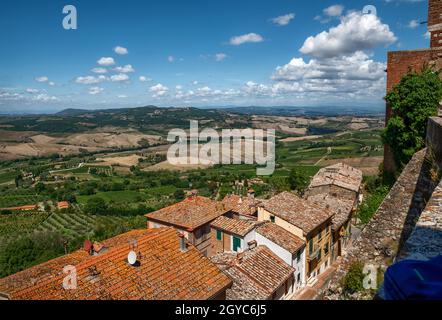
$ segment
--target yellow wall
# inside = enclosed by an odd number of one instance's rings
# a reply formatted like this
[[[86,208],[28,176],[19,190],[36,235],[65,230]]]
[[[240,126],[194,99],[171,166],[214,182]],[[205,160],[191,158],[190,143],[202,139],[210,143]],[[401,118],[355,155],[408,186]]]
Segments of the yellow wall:
[[[305,241],[306,239],[302,230],[299,228],[276,216],[275,217],[275,224],[281,227],[291,233],[304,240]],[[259,208],[258,211],[258,221],[271,221],[270,216],[275,216],[263,208]]]

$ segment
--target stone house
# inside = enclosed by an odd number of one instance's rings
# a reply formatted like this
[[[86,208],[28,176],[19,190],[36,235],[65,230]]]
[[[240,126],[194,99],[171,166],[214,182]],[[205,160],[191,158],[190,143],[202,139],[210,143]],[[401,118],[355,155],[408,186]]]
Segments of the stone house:
[[[322,169],[314,176],[304,196],[307,198],[320,194],[328,194],[337,198],[355,201],[355,204],[360,200],[361,188],[363,176],[361,171],[343,163],[339,163]]]
[[[330,266],[332,259],[331,255],[332,245],[332,220],[334,213],[327,209],[303,199],[292,193],[284,192],[268,200],[263,201],[258,210],[258,221],[268,221],[275,224],[301,239],[306,244],[305,255],[305,277],[307,284],[312,284],[316,282],[317,276],[323,272]]]
[[[256,222],[258,221],[234,219],[222,216],[211,222],[212,236],[212,243],[211,254],[213,255],[224,252],[234,252],[241,253],[249,249],[254,246],[256,247],[256,227],[263,223]]]
[[[361,187],[363,178],[362,171],[342,163],[340,163],[322,169],[314,176],[310,185],[304,195],[304,198],[313,203],[333,212],[334,216],[332,220],[332,261],[334,261],[343,254],[351,239],[351,222],[353,215],[362,199]]]
[[[223,204],[205,197],[197,196],[192,195],[184,200],[175,204],[145,215],[147,218],[147,229],[169,227],[174,228],[184,235],[186,239],[206,256],[211,256],[211,229],[210,224],[219,217],[226,214]]]
[[[259,200],[255,199],[253,194],[249,193],[247,197],[243,197],[238,195],[228,195],[221,201],[225,206],[226,210],[228,210],[234,218],[240,219],[255,220],[257,219],[257,215]]]
[[[213,221],[211,225],[212,229],[212,255],[228,252],[233,253],[243,253],[254,249],[258,246],[265,246],[283,261],[294,269],[293,280],[294,280],[292,293],[305,286],[306,282],[305,273],[305,249],[306,245],[303,240],[275,224],[268,222],[259,222],[255,221],[234,219],[222,216]]]
[[[288,265],[294,268],[294,275],[293,292],[298,291],[306,285],[305,268],[305,262],[306,260],[305,253],[306,244],[303,240],[275,224],[268,222],[260,226],[256,230],[256,242],[258,246],[266,246],[276,255]]]
[[[210,258],[215,265],[233,280],[232,286],[227,290],[226,295],[227,300],[283,300],[291,298],[294,292],[294,268],[287,264],[266,246],[260,246],[240,254],[229,252],[220,253]]]

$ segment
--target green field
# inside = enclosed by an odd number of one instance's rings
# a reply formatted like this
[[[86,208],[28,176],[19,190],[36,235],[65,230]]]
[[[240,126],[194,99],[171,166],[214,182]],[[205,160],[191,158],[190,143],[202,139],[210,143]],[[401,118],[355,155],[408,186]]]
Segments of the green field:
[[[126,203],[129,205],[135,202],[139,202],[144,201],[148,199],[148,195],[145,193],[127,190],[122,191],[97,192],[97,194],[88,196],[77,196],[77,200],[80,204],[84,204],[92,197],[98,197],[102,198],[108,202],[112,201],[116,203]]]

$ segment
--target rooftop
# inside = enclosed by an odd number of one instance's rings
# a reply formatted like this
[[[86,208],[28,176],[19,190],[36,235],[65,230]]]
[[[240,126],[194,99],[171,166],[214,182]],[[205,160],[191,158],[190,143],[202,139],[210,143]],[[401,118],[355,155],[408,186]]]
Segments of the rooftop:
[[[345,164],[340,163],[335,165],[334,165],[321,169],[313,178],[309,188],[313,188],[328,185],[333,185],[353,191],[358,192],[360,188],[362,181],[363,176],[361,171]]]
[[[256,232],[265,237],[279,246],[293,254],[297,253],[301,249],[306,246],[303,240],[289,232],[277,225],[272,223],[266,223],[258,228]]]
[[[283,192],[263,202],[262,207],[276,216],[303,230],[304,234],[308,234],[315,230],[319,226],[326,222],[333,217],[334,213],[333,212],[313,203],[303,199],[292,193],[288,192]]]
[[[308,197],[308,201],[309,201],[331,211],[335,214],[332,219],[332,227],[333,231],[337,230],[346,222],[351,218],[352,210],[355,202],[344,198],[335,197],[329,194],[318,194]]]
[[[222,216],[212,222],[211,225],[214,228],[222,230],[232,234],[237,235],[243,237],[245,236],[262,223],[260,222],[249,220],[245,220],[233,219]]]
[[[175,300],[201,300],[214,298],[232,284],[231,280],[206,258],[194,247],[188,244],[188,249],[185,253],[180,250],[180,239],[177,231],[171,228],[132,231],[102,243],[110,248],[104,253],[96,256],[90,256],[82,250],[49,262],[52,266],[51,273],[44,276],[34,285],[32,279],[38,269],[45,269],[40,265],[4,279],[0,280],[0,291],[6,293],[10,299],[27,300]],[[66,265],[72,265],[76,267],[78,289],[66,290],[62,286],[65,275],[62,269]],[[127,262],[127,256],[130,249],[129,242],[136,239],[136,245],[135,250],[138,256],[138,263],[134,267]],[[21,278],[23,285],[13,285],[14,278]]]
[[[191,231],[212,221],[225,213],[225,211],[222,204],[205,197],[197,196],[192,196],[178,203],[146,215],[149,220],[153,220],[165,223],[174,226],[187,229],[187,230]]]
[[[263,300],[270,299],[277,289],[293,275],[295,269],[288,265],[265,246],[260,246],[253,250],[247,251],[239,256],[235,253],[222,253],[210,258],[216,265],[233,279],[233,284],[231,288],[227,290],[227,300]]]
[[[253,198],[249,197],[243,197],[236,195],[227,195],[221,202],[227,207],[225,208],[229,210],[245,216],[252,216],[256,214],[257,210],[257,206],[259,203],[259,201]]]

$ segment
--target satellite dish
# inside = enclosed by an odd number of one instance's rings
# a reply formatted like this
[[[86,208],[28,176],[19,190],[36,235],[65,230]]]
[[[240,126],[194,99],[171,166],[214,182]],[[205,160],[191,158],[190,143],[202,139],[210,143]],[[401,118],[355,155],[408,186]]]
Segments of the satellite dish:
[[[136,252],[132,251],[130,251],[128,255],[128,263],[131,265],[135,265],[137,261],[137,256]]]

